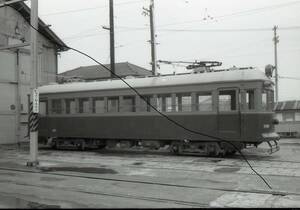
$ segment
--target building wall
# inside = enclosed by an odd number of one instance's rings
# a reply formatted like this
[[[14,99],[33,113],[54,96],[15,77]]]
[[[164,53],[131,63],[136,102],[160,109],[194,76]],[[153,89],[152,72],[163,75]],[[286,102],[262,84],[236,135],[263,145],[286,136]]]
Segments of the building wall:
[[[280,134],[283,137],[300,137],[300,110],[291,110],[289,111],[280,111],[282,112],[277,111],[276,113],[276,117],[279,121],[279,124],[275,126],[275,128],[276,132]]]
[[[0,51],[0,144],[7,143],[15,143],[24,140],[27,134],[28,108],[28,94],[30,94],[30,71],[31,67],[30,52],[30,46],[17,50],[12,50]],[[0,47],[25,42],[29,42],[30,38],[30,29],[29,25],[19,13],[10,7],[0,8]],[[57,54],[54,45],[41,35],[38,35],[38,43],[39,57],[38,61],[39,71],[39,85],[43,85],[49,83],[56,82],[57,66]]]

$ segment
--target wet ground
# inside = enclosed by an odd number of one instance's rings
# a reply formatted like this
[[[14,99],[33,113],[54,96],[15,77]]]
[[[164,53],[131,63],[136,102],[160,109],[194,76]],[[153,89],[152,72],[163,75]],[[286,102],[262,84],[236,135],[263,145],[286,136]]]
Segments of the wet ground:
[[[8,145],[0,147],[0,208],[31,208],[35,209],[58,208],[148,208],[233,207],[282,207],[295,208],[300,207],[300,139],[282,139],[280,143],[281,151],[270,155],[265,152],[267,145],[263,145],[258,148],[249,148],[243,152],[255,170],[271,185],[272,189],[268,188],[262,180],[253,172],[242,158],[238,154],[227,158],[213,158],[196,155],[173,156],[163,149],[153,152],[145,150],[144,151],[96,150],[81,152],[70,149],[66,150],[51,150],[46,148],[40,149],[39,154],[40,165],[36,168],[25,167],[29,157],[28,145],[24,144],[20,147]]]

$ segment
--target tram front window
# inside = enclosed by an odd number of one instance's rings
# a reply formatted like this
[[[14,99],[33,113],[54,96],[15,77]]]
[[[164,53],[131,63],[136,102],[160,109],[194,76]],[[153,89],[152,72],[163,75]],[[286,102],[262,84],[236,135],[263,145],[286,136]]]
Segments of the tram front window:
[[[262,93],[262,109],[266,111],[272,111],[274,107],[274,92],[273,90],[265,89],[264,89]]]

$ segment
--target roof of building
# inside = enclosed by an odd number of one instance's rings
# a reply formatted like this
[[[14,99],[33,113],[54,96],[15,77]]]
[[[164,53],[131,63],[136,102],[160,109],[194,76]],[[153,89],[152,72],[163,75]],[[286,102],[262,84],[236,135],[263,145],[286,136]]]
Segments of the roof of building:
[[[73,78],[79,78],[87,80],[89,80],[106,79],[111,77],[111,74],[106,69],[99,65],[94,65],[92,66],[78,67],[78,68],[61,73],[60,75],[65,77],[68,78],[72,77]],[[148,70],[139,66],[132,64],[128,62],[123,62],[121,63],[117,63],[115,64],[116,74],[123,77],[128,76],[147,76],[153,74]],[[110,69],[110,64],[106,64],[105,66]]]
[[[275,104],[275,111],[280,111],[295,110],[300,110],[300,100],[293,100],[291,101],[285,101],[279,102]]]
[[[57,49],[60,51],[65,51],[69,49],[65,47],[67,45],[49,28],[50,27],[46,24],[39,18],[39,23],[38,21],[39,27],[39,32],[48,39],[54,44],[55,44]],[[9,5],[16,10],[23,16],[26,21],[30,23],[30,14],[31,12],[29,7],[23,2],[19,2]],[[9,0],[4,0],[7,1]]]
[[[230,82],[251,81],[271,81],[264,73],[255,69],[250,70],[245,70],[225,71],[205,73],[196,73],[180,75],[165,76],[161,76],[141,78],[136,78],[124,79],[128,84],[135,88],[156,87],[165,87],[177,85],[193,85],[197,84],[222,83]],[[129,87],[122,81],[120,80],[107,80],[105,81],[85,82],[81,82],[62,84],[56,84],[45,86],[39,88],[40,93],[45,93],[43,94],[52,93],[77,92],[82,91],[110,90],[125,89]]]

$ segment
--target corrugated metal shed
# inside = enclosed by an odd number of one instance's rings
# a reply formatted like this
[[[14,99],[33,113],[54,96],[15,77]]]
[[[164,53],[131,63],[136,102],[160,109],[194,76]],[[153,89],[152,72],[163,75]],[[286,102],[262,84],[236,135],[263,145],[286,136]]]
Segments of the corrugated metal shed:
[[[31,60],[30,55],[30,46],[25,46],[18,49],[0,50],[0,144],[12,143],[16,143],[20,141],[26,140],[28,120],[28,95],[30,91]],[[3,47],[30,42],[30,8],[23,2],[18,2],[5,7],[0,8],[0,46]],[[56,82],[57,70],[57,52],[67,50],[64,43],[43,21],[39,19],[39,30],[42,34],[38,34],[38,47],[39,51],[38,60],[38,73],[39,85],[43,85]],[[2,2],[8,0],[0,0]]]

